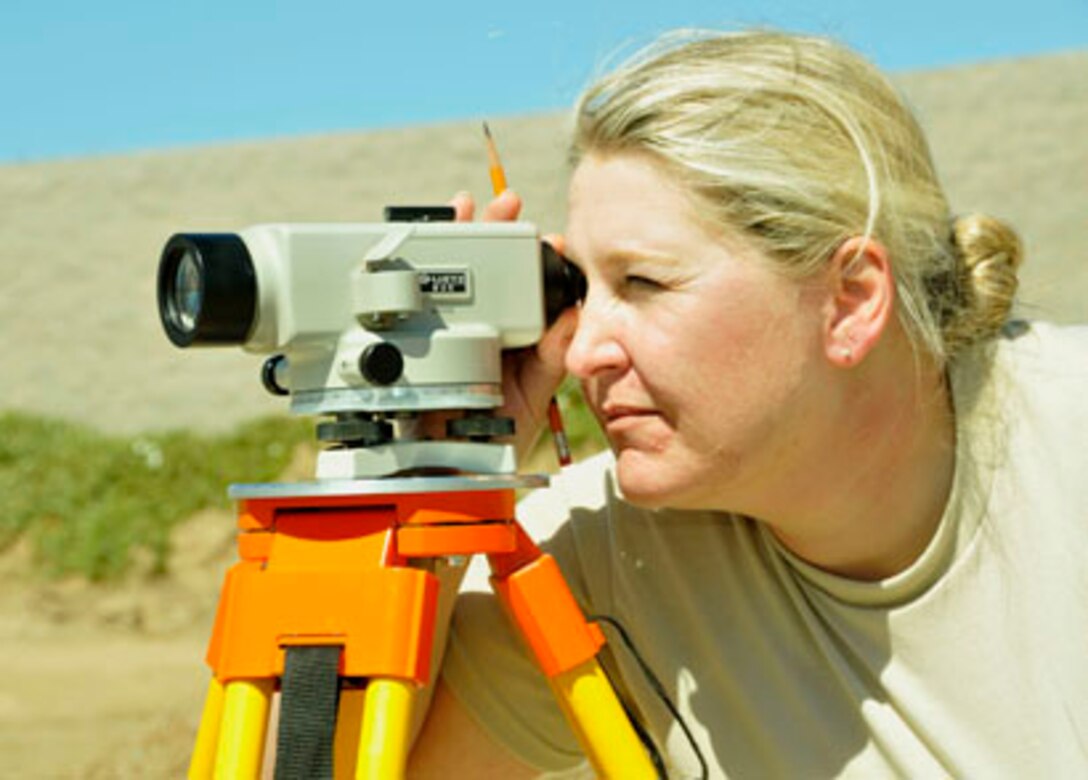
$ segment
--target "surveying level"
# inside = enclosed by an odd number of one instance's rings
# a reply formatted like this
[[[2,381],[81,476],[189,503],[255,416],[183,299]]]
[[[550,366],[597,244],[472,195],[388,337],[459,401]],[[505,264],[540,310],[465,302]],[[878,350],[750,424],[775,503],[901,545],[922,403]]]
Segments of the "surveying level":
[[[207,656],[212,676],[189,772],[189,778],[257,778],[261,773],[272,696],[281,692],[276,777],[403,778],[411,744],[414,703],[430,680],[439,587],[435,561],[480,553],[489,556],[493,589],[528,645],[596,772],[601,777],[652,778],[658,774],[596,658],[606,640],[598,626],[585,619],[551,555],[542,553],[515,520],[515,491],[547,485],[547,476],[517,474],[512,421],[493,414],[501,402],[501,351],[535,344],[551,320],[584,295],[584,279],[525,223],[452,224],[452,212],[425,208],[390,213],[416,221],[352,225],[265,225],[234,234],[181,234],[168,241],[159,266],[159,309],[165,331],[177,346],[226,344],[269,355],[262,381],[273,392],[290,396],[292,412],[327,416],[316,428],[324,444],[311,482],[233,485],[229,495],[238,502],[238,560],[225,576]],[[445,439],[426,438],[421,416],[434,410],[448,413]]]

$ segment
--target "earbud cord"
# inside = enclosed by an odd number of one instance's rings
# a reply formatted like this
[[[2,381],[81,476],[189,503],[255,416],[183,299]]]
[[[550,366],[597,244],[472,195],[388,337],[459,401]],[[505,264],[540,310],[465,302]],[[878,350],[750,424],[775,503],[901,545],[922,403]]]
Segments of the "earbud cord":
[[[649,685],[681,728],[700,765],[699,780],[705,780],[709,777],[707,762],[688,724],[668,695],[663,685],[638,651],[626,630],[618,620],[608,615],[590,615],[589,620],[606,624],[615,629],[629,652],[636,662]],[[663,764],[656,749],[651,746],[654,756],[654,761],[660,774],[664,775]],[[642,728],[637,727],[641,737],[645,734]],[[643,742],[648,741],[648,735]]]

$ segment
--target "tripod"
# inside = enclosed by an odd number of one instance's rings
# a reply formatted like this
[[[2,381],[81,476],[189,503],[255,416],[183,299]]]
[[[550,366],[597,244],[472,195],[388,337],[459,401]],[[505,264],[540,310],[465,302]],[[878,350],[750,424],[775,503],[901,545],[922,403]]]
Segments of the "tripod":
[[[654,778],[656,771],[595,656],[606,641],[597,625],[586,621],[552,557],[541,552],[514,519],[515,489],[544,482],[540,477],[487,475],[410,477],[375,480],[332,480],[298,484],[233,486],[231,496],[239,500],[239,560],[226,574],[207,655],[213,673],[189,770],[189,778],[257,778],[261,771],[271,697],[281,687],[284,713],[308,707],[328,714],[319,724],[301,725],[300,751],[323,754],[336,778],[403,778],[412,736],[413,708],[417,693],[429,680],[438,596],[438,578],[426,569],[429,562],[443,557],[487,554],[492,570],[492,586],[547,678],[561,708],[599,777]],[[333,693],[311,697],[318,680]],[[282,724],[277,762],[286,758]]]

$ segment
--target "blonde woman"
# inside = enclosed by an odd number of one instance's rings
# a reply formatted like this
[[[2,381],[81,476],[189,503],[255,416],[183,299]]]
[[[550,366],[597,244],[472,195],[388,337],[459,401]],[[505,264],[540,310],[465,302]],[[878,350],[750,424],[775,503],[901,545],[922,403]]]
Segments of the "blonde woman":
[[[1088,772],[1088,456],[1088,329],[1008,322],[1022,247],[1012,230],[989,217],[954,217],[938,183],[923,134],[889,82],[859,56],[823,38],[751,32],[668,37],[593,86],[578,106],[565,252],[588,277],[587,298],[511,374],[507,397],[523,431],[533,431],[564,372],[576,375],[612,447],[522,502],[521,519],[558,558],[588,612],[609,615],[622,624],[678,712],[671,714],[621,641],[610,644],[609,670],[672,777],[1075,776]],[[413,758],[417,776],[514,777],[577,769],[582,759],[548,692],[488,596],[472,591],[471,578],[458,603],[439,687]],[[514,218],[521,204],[509,193],[490,204],[484,218]],[[460,216],[471,218],[472,202],[459,198]]]

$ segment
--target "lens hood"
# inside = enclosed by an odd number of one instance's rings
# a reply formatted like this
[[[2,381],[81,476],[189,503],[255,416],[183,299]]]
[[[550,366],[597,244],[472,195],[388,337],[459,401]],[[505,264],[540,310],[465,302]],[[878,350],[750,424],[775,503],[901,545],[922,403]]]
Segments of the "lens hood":
[[[252,258],[244,242],[237,234],[223,233],[177,234],[171,237],[163,249],[158,271],[158,303],[160,318],[167,336],[179,348],[194,345],[243,345],[252,329],[257,311],[257,280]]]

